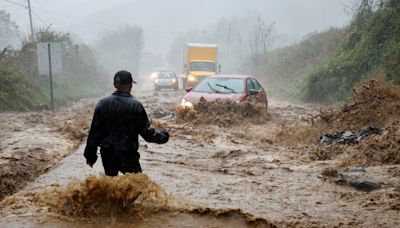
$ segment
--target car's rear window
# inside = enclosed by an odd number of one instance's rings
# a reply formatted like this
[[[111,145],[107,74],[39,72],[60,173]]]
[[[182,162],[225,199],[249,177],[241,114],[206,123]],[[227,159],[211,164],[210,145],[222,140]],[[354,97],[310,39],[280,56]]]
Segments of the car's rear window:
[[[204,80],[197,86],[197,87],[193,89],[193,91],[198,92],[219,93],[243,93],[244,89],[244,81],[243,79],[233,78],[208,78]]]

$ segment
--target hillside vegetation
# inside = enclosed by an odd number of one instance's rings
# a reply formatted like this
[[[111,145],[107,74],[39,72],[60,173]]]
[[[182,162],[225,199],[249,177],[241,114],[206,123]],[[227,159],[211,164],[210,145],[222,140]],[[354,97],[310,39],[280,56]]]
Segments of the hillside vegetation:
[[[267,87],[273,95],[298,101],[315,102],[329,104],[342,103],[351,96],[352,88],[359,83],[370,79],[378,75],[383,79],[391,83],[400,84],[400,1],[394,0],[384,0],[377,4],[369,0],[362,0],[350,24],[342,29],[333,28],[324,32],[311,34],[295,45],[272,51],[264,65],[258,68],[256,72],[261,76]]]
[[[256,69],[256,74],[267,88],[269,94],[275,97],[279,97],[293,101],[299,101],[299,98],[304,97],[306,89],[308,76],[312,73],[315,68],[315,66],[322,65],[328,62],[339,47],[338,43],[340,43],[347,29],[332,28],[324,32],[308,34],[300,43],[272,51],[268,56],[265,64]]]
[[[400,1],[394,0],[388,0],[381,3],[375,11],[369,1],[363,1],[350,25],[346,36],[339,50],[338,49],[329,63],[320,67],[310,75],[307,86],[305,100],[326,103],[332,103],[337,101],[341,101],[349,97],[353,86],[361,81],[369,79],[379,70],[383,69],[386,79],[396,84],[400,84],[400,68],[399,64],[400,54]]]
[[[38,75],[37,70],[37,59],[36,46],[37,42],[61,42],[63,46],[62,62],[63,60],[63,73],[59,75],[54,75],[54,80],[53,85],[54,91],[55,105],[59,106],[71,101],[84,97],[99,95],[104,93],[106,86],[104,82],[105,76],[100,67],[96,64],[92,50],[88,46],[75,44],[68,34],[46,30],[38,31],[34,39],[27,39],[23,41],[21,49],[16,50],[9,48],[5,48],[0,54],[0,111],[20,111],[44,109],[49,108],[50,104],[49,91],[49,76]]]

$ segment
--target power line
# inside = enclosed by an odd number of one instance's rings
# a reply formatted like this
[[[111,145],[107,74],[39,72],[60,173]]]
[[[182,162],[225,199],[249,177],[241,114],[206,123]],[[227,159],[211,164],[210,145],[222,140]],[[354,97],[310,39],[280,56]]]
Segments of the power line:
[[[112,26],[113,25],[103,23],[101,22],[89,20],[85,19],[86,18],[72,16],[62,13],[56,11],[50,10],[44,7],[43,6],[42,4],[35,0],[35,4],[36,2],[39,6],[41,10],[46,11],[54,15],[61,16],[77,20],[82,21],[88,22],[89,23],[96,24],[108,27]]]
[[[52,16],[49,14],[46,15],[50,15],[48,17],[55,21],[57,23],[62,27],[65,29],[66,28],[64,24],[60,22],[57,18]],[[40,2],[35,0],[33,1],[43,10],[44,8]],[[39,9],[40,8],[33,7],[31,8],[35,9]]]
[[[0,9],[3,9],[8,8],[12,6],[15,6],[15,4],[9,4],[11,5],[6,5],[0,6]]]
[[[18,12],[16,11],[13,21],[14,19],[14,21],[17,20],[21,13],[24,9],[20,8]]]
[[[12,1],[10,0],[3,0],[5,1],[12,4],[20,6],[27,8],[28,6],[25,5],[21,3]]]
[[[35,16],[46,26],[49,24],[43,19],[33,10],[32,9],[32,14]]]

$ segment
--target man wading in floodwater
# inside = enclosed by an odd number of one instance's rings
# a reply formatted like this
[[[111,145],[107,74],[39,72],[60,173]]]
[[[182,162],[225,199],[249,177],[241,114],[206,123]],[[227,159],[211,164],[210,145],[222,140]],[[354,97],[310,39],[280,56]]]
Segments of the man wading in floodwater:
[[[139,161],[140,156],[137,150],[139,146],[138,137],[139,133],[147,142],[152,142],[160,144],[166,143],[169,138],[168,131],[164,129],[158,132],[152,127],[151,127],[143,105],[130,94],[132,87],[132,83],[136,83],[132,78],[131,73],[123,70],[116,73],[114,77],[114,85],[117,90],[110,96],[100,100],[96,106],[84,153],[88,165],[92,167],[95,163],[97,159],[97,147],[101,147],[100,151],[105,172],[109,176],[117,176],[119,171],[123,173],[136,173],[142,171]]]

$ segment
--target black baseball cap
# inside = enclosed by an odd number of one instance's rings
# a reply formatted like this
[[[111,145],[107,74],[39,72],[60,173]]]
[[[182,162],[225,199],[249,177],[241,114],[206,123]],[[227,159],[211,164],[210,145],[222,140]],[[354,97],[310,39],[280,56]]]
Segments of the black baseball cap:
[[[131,83],[137,84],[137,82],[135,81],[133,81],[131,73],[127,71],[123,70],[121,70],[116,73],[114,77],[114,82],[123,85]]]

